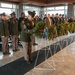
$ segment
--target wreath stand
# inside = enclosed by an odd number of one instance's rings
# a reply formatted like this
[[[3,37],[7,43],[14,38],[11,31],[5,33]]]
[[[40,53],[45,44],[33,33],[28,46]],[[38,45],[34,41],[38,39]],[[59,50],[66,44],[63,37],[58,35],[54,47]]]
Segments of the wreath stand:
[[[40,50],[38,50],[37,56],[35,61],[34,68],[36,70],[57,70],[55,68],[55,64],[52,54],[50,46],[48,48],[46,47],[46,43],[50,44],[50,41],[47,41],[45,38],[44,42],[45,41],[44,45],[43,43],[44,47],[42,50],[46,50],[45,51],[45,61],[44,62],[49,66],[45,68],[43,66],[42,68],[40,67],[35,66],[37,65],[38,58],[39,56]],[[43,41],[43,37],[42,36],[39,47],[41,47]],[[51,59],[48,59],[48,55],[50,52],[51,56]],[[47,51],[48,49],[48,52],[46,52]],[[53,64],[50,64],[51,63]]]
[[[69,39],[68,44],[71,44],[74,40],[75,42],[75,38],[71,36],[75,36],[75,34],[69,34],[68,36],[70,37],[70,41]],[[71,55],[72,50],[71,52],[70,47],[70,46],[65,50],[68,50],[69,54]],[[67,51],[66,52],[67,54]]]
[[[64,57],[62,51],[63,50],[61,45],[59,41],[60,41],[58,37],[55,39],[57,41],[53,44],[54,50],[54,52],[53,59],[54,57],[57,58],[59,59],[54,59],[55,62],[64,62]],[[61,51],[60,55],[55,55],[57,51],[58,46],[60,49],[60,53]],[[62,42],[61,41],[61,43],[62,43]]]

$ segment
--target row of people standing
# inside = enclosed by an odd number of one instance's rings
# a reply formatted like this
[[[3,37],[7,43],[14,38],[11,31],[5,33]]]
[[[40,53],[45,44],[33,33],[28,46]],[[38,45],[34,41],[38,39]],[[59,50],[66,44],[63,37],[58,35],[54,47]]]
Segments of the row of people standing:
[[[45,18],[44,16],[43,20],[46,24],[46,28],[44,30],[44,35],[47,41],[48,37],[48,29],[51,28],[52,25],[56,25],[56,28],[55,26],[53,31],[54,31],[56,35],[57,37],[57,33],[59,32],[55,31],[59,29],[58,25],[65,22],[64,19],[64,15],[61,15],[60,13],[59,17],[57,13],[54,17],[54,14],[52,14],[52,17],[50,14],[46,15],[45,13]]]
[[[9,36],[11,35],[12,45],[12,50],[15,52],[19,50],[18,47],[18,19],[16,18],[16,14],[14,12],[10,14],[11,16],[11,18],[9,19],[6,18],[6,14],[4,13],[0,14],[0,34],[2,42],[2,50],[4,55],[6,55],[10,54],[9,50],[8,41]]]
[[[58,16],[58,12],[56,15],[52,14],[52,17],[49,13],[48,15],[46,14],[45,14],[43,19],[44,23],[47,19],[51,19],[48,21],[51,21],[51,25],[57,25],[65,22],[64,15],[59,14]]]
[[[10,54],[9,50],[8,41],[9,35],[11,37],[12,43],[12,50],[15,52],[19,50],[18,47],[18,36],[20,31],[20,37],[21,43],[23,47],[24,55],[24,59],[28,62],[26,63],[30,63],[32,60],[31,56],[32,46],[35,41],[35,39],[33,35],[34,31],[33,29],[35,26],[35,22],[34,15],[35,17],[35,12],[28,11],[28,15],[29,14],[27,18],[25,18],[25,14],[23,13],[21,13],[21,16],[23,16],[19,18],[19,22],[18,19],[17,20],[16,16],[15,12],[14,12],[10,14],[11,16],[11,18],[10,19],[6,19],[6,14],[4,13],[3,12],[0,16],[0,34],[2,42],[2,50],[4,55],[6,55]]]

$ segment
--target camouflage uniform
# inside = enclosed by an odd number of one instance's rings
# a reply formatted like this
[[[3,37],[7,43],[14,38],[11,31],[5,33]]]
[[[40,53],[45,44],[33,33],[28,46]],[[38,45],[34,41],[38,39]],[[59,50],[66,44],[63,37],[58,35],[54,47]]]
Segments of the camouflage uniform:
[[[13,51],[17,51],[18,49],[18,19],[16,18],[12,18],[14,17],[10,18],[9,22],[10,24],[10,33],[12,37],[12,41]],[[16,13],[11,13],[14,15]]]
[[[8,43],[9,31],[9,29],[8,20],[4,19],[6,20],[2,19],[0,19],[0,34],[2,41],[2,46],[3,54],[11,54],[9,52]],[[2,16],[5,16],[5,13],[3,13]]]

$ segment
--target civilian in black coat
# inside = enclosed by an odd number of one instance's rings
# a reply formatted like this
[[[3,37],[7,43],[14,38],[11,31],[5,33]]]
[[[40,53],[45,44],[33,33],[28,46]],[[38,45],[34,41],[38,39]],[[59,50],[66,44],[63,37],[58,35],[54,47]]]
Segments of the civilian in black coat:
[[[52,22],[53,26],[55,24],[55,20],[54,15],[53,13],[51,18]]]
[[[19,32],[21,32],[21,28],[20,25],[23,19],[25,19],[25,15],[23,11],[21,14],[21,18],[20,16],[18,23],[18,28]]]

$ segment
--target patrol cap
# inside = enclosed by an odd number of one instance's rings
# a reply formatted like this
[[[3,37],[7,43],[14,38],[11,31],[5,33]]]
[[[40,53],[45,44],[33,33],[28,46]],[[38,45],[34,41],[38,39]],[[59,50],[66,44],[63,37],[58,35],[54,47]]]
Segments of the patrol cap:
[[[33,18],[35,16],[35,12],[33,11],[34,12],[28,11],[28,14],[32,16]]]
[[[13,12],[9,15],[13,16],[11,15],[16,15],[15,12]]]
[[[4,13],[2,13],[1,16],[6,16],[6,14]]]

